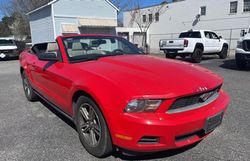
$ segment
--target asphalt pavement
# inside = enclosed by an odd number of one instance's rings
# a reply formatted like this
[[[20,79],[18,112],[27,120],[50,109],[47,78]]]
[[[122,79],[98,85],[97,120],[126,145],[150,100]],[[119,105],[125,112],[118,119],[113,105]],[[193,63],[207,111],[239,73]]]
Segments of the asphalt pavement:
[[[65,160],[83,161],[88,160],[100,160],[87,153],[79,141],[78,136],[71,122],[53,110],[50,106],[43,102],[30,103],[26,99],[23,92],[21,80],[19,73],[19,66],[18,61],[14,60],[8,61],[0,61],[0,151],[0,160],[12,161],[36,161],[41,160],[45,161],[58,160],[62,161]],[[231,102],[223,121],[223,124],[217,129],[206,139],[195,145],[185,148],[140,156],[128,156],[117,152],[104,160],[112,161],[117,160],[146,160],[183,161],[217,161],[221,160],[226,161],[250,161],[250,69],[243,71],[238,70],[233,59],[221,60],[216,57],[207,57],[202,61],[201,66],[205,67],[222,76],[225,80],[223,88],[228,92],[231,98]]]

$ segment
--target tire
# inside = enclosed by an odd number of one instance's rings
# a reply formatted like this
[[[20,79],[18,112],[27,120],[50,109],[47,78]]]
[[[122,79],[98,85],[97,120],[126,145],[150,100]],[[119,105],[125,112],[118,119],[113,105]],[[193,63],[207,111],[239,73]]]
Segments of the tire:
[[[244,59],[245,58],[240,55],[236,54],[236,63],[237,67],[241,70],[244,70],[246,68],[247,64],[247,61]]]
[[[193,62],[196,63],[200,63],[202,59],[203,51],[202,49],[198,48],[196,48],[191,56]]]
[[[28,101],[32,102],[37,101],[38,98],[33,89],[31,85],[30,84],[29,80],[25,73],[26,72],[22,72],[22,79],[24,92],[26,97]]]
[[[222,51],[218,54],[221,60],[222,59],[226,59],[228,55],[228,48],[224,46],[222,49]]]
[[[82,144],[87,151],[87,152],[96,157],[101,158],[108,156],[113,152],[113,146],[110,134],[105,120],[99,108],[96,103],[89,98],[85,96],[80,96],[77,101],[75,105],[76,113],[76,126],[79,136],[79,138]]]

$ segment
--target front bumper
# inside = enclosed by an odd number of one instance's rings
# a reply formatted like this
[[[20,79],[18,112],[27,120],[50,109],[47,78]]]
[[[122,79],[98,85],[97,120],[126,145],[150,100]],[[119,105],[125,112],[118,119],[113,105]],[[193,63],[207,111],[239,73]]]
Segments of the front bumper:
[[[172,114],[162,113],[121,114],[118,117],[117,114],[109,113],[112,123],[112,135],[113,143],[119,147],[129,150],[139,152],[149,152],[160,151],[170,149],[174,149],[189,145],[199,141],[206,137],[209,134],[205,134],[204,129],[207,118],[226,111],[227,107],[229,103],[229,96],[225,92],[221,91],[218,99],[208,105],[198,109],[181,113]],[[140,140],[145,137],[153,137],[158,138],[157,143],[149,144],[141,144]]]
[[[0,59],[13,58],[18,58],[20,54],[19,53],[18,51],[14,51],[6,52],[7,51],[4,52],[0,51]]]
[[[237,59],[245,60],[250,61],[250,51],[245,51],[242,49],[237,48],[236,50],[236,54],[235,54]]]

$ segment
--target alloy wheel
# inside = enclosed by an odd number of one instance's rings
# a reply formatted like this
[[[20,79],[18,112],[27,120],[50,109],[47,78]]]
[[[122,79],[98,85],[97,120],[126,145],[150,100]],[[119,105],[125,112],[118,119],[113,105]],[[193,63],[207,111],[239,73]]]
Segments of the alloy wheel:
[[[80,116],[79,123],[81,132],[83,135],[85,140],[90,147],[95,147],[99,144],[101,136],[101,127],[99,118],[93,107],[89,104],[87,103],[83,103],[85,104],[81,105],[80,110],[79,108]]]
[[[23,80],[23,84],[24,90],[26,95],[29,96],[30,94],[30,88],[29,83],[26,77],[24,77]]]

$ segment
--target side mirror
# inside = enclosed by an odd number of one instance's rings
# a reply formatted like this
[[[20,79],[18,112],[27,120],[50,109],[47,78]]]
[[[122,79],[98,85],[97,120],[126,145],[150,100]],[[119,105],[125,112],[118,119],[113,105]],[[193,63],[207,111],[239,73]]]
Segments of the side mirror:
[[[246,33],[245,30],[241,30],[240,36],[243,37],[244,37]]]
[[[219,36],[219,39],[222,39],[222,36]]]
[[[38,54],[38,59],[42,61],[58,61],[59,59],[57,56],[57,54],[53,52],[48,52],[50,53],[42,53]]]

